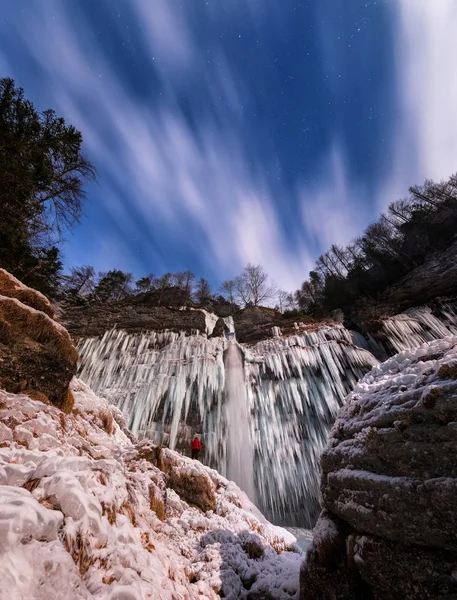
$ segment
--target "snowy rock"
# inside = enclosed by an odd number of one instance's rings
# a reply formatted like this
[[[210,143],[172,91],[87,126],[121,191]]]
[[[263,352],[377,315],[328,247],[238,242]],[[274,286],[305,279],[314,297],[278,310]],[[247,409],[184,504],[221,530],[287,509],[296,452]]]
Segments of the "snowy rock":
[[[0,600],[52,600],[65,599],[130,600],[216,599],[222,596],[226,598],[292,600],[297,594],[301,554],[291,534],[268,523],[239,488],[212,469],[168,449],[162,449],[149,442],[138,443],[128,431],[119,410],[97,396],[82,382],[73,379],[70,388],[76,403],[68,415],[55,407],[31,400],[28,396],[0,391],[0,430],[9,429],[11,436],[4,435],[0,453]]]
[[[449,598],[457,596],[457,581],[453,575],[457,568],[457,438],[455,426],[457,419],[457,336],[452,336],[401,353],[375,368],[360,381],[340,411],[321,459],[322,474],[321,491],[325,510],[316,525],[314,540],[301,574],[301,597],[328,598],[422,599],[444,597]]]
[[[42,294],[25,286],[4,270],[0,268],[0,382],[2,387],[10,391],[23,391],[36,400],[48,402],[65,409],[71,406],[72,399],[68,394],[68,385],[77,368],[78,354],[67,331],[56,321],[53,307]]]
[[[64,517],[60,512],[43,507],[31,494],[27,489],[7,486],[0,486],[0,546],[3,550],[20,542],[25,543],[33,539],[44,541],[51,541],[57,539],[57,533]]]
[[[41,293],[34,289],[28,287],[21,282],[10,273],[4,269],[0,268],[0,294],[7,297],[15,298],[24,304],[37,310],[43,312],[53,319],[56,318],[55,310],[50,301]]]

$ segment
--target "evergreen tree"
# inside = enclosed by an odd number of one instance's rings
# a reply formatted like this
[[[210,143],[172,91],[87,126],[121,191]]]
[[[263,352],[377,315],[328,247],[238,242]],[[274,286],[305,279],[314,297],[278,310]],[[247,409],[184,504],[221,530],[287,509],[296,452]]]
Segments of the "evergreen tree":
[[[95,178],[95,169],[82,153],[82,134],[49,109],[39,114],[30,101],[25,98],[23,90],[17,87],[11,78],[0,79],[0,265],[12,272],[26,283],[53,294],[61,265],[56,244],[62,231],[76,223],[81,215],[84,194],[83,181]]]
[[[154,287],[156,280],[155,276],[151,274],[141,278],[135,282],[136,293],[145,293],[150,291],[154,289]]]
[[[197,303],[202,304],[212,299],[212,293],[210,285],[208,281],[204,278],[200,278],[196,284],[195,295],[195,299]]]
[[[95,296],[100,300],[105,302],[110,301],[114,301],[123,299],[131,293],[131,284],[133,280],[133,274],[114,269],[102,274],[101,272],[99,280],[95,288]]]

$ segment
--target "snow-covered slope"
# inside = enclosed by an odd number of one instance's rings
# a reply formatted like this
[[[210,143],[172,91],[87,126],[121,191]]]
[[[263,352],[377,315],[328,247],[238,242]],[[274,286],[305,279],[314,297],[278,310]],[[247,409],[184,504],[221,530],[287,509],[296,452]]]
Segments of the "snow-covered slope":
[[[75,399],[74,411],[67,416],[54,407],[30,400],[27,396],[0,392],[0,600],[108,599],[113,600],[177,600],[214,598],[289,599],[296,596],[301,555],[291,534],[268,523],[236,485],[205,466],[168,449],[160,450],[149,442],[137,443],[127,430],[120,412],[99,398],[82,382],[74,379],[70,387]]]

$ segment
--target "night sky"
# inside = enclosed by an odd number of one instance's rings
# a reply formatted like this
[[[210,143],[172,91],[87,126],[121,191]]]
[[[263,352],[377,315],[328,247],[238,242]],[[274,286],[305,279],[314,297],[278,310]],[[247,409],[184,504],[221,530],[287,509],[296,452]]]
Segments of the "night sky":
[[[347,243],[364,229],[390,201],[405,195],[409,186],[428,177],[440,179],[457,171],[457,2],[453,0],[208,0],[0,0],[0,75],[13,77],[39,109],[53,108],[82,131],[86,152],[99,170],[98,182],[89,186],[84,219],[64,243],[65,267],[90,263],[98,269],[121,268],[138,276],[190,269],[215,284],[238,273],[246,262],[261,263],[281,287],[292,290],[306,277],[315,259],[333,243]]]

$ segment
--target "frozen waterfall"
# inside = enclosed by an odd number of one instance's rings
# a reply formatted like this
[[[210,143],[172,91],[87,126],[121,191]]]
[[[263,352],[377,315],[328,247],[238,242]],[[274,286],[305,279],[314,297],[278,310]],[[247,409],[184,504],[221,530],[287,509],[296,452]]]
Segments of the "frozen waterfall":
[[[254,468],[254,455],[251,430],[251,416],[248,404],[249,400],[246,390],[242,351],[233,339],[229,344],[224,356],[225,374],[225,401],[224,406],[225,410],[227,450],[227,477],[235,481],[248,495],[251,501],[255,502]]]
[[[256,501],[266,516],[277,524],[311,526],[318,510],[318,459],[338,409],[359,378],[377,362],[370,352],[354,345],[349,332],[341,324],[283,338],[279,331],[274,338],[253,345],[231,343],[234,337],[233,320],[226,318],[227,337],[209,338],[197,331],[191,335],[168,331],[131,334],[114,329],[97,338],[85,338],[78,347],[82,360],[80,376],[98,393],[107,397],[119,407],[129,419],[129,425],[134,432],[187,452],[193,434],[199,433],[203,435],[204,460],[223,474],[233,477]],[[234,370],[227,358],[229,351],[237,353]]]

